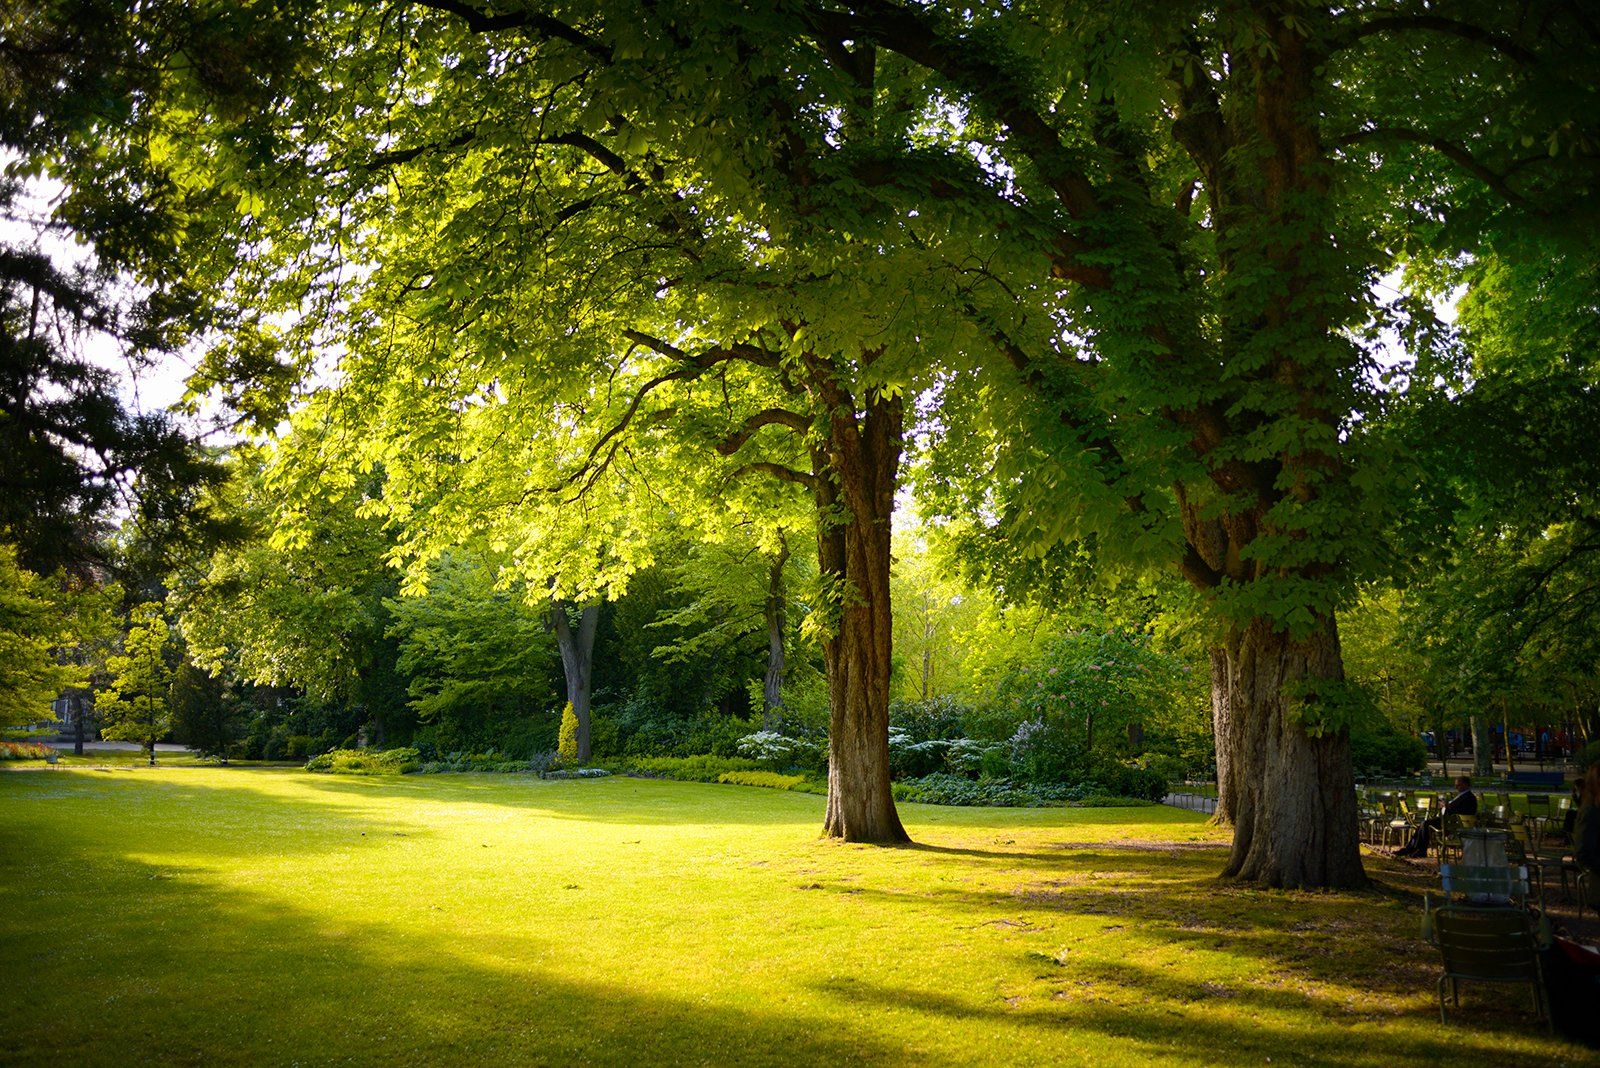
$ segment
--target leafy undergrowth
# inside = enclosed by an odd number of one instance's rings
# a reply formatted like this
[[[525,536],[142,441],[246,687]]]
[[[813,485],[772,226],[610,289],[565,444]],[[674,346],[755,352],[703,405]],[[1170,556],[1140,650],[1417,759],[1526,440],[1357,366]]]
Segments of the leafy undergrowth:
[[[1419,870],[1374,859],[1379,889],[1362,893],[1280,893],[1218,885],[1222,836],[1179,809],[995,809],[901,806],[916,847],[884,849],[819,840],[822,799],[789,791],[620,778],[558,783],[490,775],[333,777],[270,769],[131,769],[0,774],[1,975],[16,977],[0,1009],[8,1060],[31,1063],[544,1062],[794,1063],[827,1062],[1186,1064],[1555,1064],[1588,1056],[1543,1034],[1515,995],[1468,987],[1458,1025],[1440,1027],[1433,998],[1436,958],[1418,939]]]

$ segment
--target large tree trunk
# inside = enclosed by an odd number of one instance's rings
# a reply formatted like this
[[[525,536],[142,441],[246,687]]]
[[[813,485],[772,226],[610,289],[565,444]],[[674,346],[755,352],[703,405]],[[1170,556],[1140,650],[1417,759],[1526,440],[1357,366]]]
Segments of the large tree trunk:
[[[812,484],[818,503],[819,566],[823,582],[832,595],[837,621],[822,645],[830,694],[829,783],[824,835],[849,841],[891,844],[910,841],[897,815],[890,785],[888,738],[888,711],[891,662],[890,527],[901,448],[903,408],[900,398],[869,399],[859,416],[852,401],[830,395],[831,414],[824,464],[819,464]],[[842,388],[824,381],[824,393],[843,394]]]
[[[586,763],[592,755],[591,717],[590,713],[593,651],[600,609],[599,603],[584,606],[579,613],[577,629],[573,629],[569,616],[569,604],[558,600],[551,605],[550,626],[556,637],[564,671],[567,699],[572,705],[578,725],[577,738],[577,759],[580,764]]]
[[[1256,620],[1229,635],[1224,647],[1226,662],[1226,736],[1218,739],[1219,755],[1226,749],[1228,792],[1235,834],[1225,876],[1277,887],[1358,887],[1367,882],[1360,860],[1356,801],[1347,733],[1337,729],[1313,738],[1304,728],[1294,710],[1295,698],[1285,692],[1302,682],[1343,682],[1336,624],[1325,618],[1311,634],[1299,640],[1273,628],[1269,620]]]
[[[780,545],[780,552],[770,561],[767,596],[764,613],[768,637],[768,659],[763,684],[763,727],[769,730],[775,729],[783,709],[782,689],[786,670],[785,637],[787,622],[787,606],[784,571],[789,555],[788,544],[784,540]]]

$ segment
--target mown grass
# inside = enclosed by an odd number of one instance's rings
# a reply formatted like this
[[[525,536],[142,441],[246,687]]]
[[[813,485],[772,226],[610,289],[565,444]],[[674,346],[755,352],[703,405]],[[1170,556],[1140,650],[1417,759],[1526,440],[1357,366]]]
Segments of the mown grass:
[[[64,768],[0,773],[1,1059],[34,1063],[721,1062],[1308,1063],[1337,1065],[1581,1063],[1587,1054],[1543,1035],[1519,1001],[1500,990],[1467,992],[1467,1024],[1440,1027],[1433,1003],[1434,956],[1419,942],[1416,895],[1393,882],[1363,894],[1274,893],[1218,885],[1221,836],[1195,815],[1168,808],[999,810],[902,806],[917,847],[887,850],[819,841],[820,797],[754,788],[626,779],[550,782],[506,774],[352,779],[267,769],[125,768],[105,771]]]

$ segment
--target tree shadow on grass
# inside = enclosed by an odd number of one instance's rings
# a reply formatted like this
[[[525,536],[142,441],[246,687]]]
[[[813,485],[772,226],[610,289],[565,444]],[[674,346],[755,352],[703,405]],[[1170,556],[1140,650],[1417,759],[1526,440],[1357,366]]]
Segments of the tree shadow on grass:
[[[1105,977],[1080,984],[1067,981],[1052,995],[980,1005],[943,992],[888,987],[865,981],[821,983],[816,988],[850,1002],[911,1009],[931,1017],[1003,1027],[1049,1030],[1082,1050],[1089,1034],[1139,1046],[1124,1052],[1148,1057],[1153,1063],[1181,1060],[1206,1064],[1269,1063],[1274,1060],[1358,1068],[1397,1064],[1505,1064],[1508,1051],[1495,1033],[1466,1028],[1435,1028],[1432,1032],[1400,1034],[1389,1028],[1378,1046],[1342,1029],[1310,1029],[1303,1023],[1253,1014],[1245,1027],[1235,1018],[1209,1018],[1205,994],[1191,989],[1176,991],[1170,979],[1149,968],[1127,963],[1115,980]],[[1142,997],[1136,1006],[1097,995],[1092,985],[1113,980]],[[1284,995],[1266,1004],[1305,1016],[1305,1002]]]
[[[1058,852],[950,847],[910,847],[910,851],[958,858],[971,878],[927,887],[871,886],[852,879],[818,886],[874,910],[890,907],[923,917],[939,912],[966,930],[988,929],[1024,967],[1040,965],[1028,997],[1076,1002],[1085,990],[1109,989],[1150,1002],[1154,1019],[1168,1012],[1190,1017],[1198,1003],[1219,997],[1256,1015],[1294,1015],[1332,1025],[1407,1020],[1410,1029],[1434,1019],[1438,956],[1420,937],[1420,904],[1427,879],[1378,861],[1372,890],[1347,892],[1294,892],[1262,890],[1225,882],[1215,875],[1226,845],[1209,847],[1179,843],[1063,843]],[[1528,1010],[1527,998],[1493,985],[1468,992],[1471,1027],[1441,1030],[1439,1040],[1411,1038],[1394,1045],[1403,1059],[1439,1060],[1466,1047],[1472,1059],[1505,1064],[1504,1041],[1530,1039],[1543,1031]],[[1302,1051],[1291,1034],[1240,1046],[1235,1031],[1193,1029],[1187,1019],[1181,1030],[1201,1043],[1194,1054],[1207,1063],[1231,1059],[1235,1050],[1283,1054],[1287,1048],[1322,1063],[1384,1064],[1369,1051],[1345,1057],[1335,1048]],[[1139,1015],[1102,998],[1086,1019],[1050,1012],[1026,1018],[1043,1026],[1096,1026],[1112,1035],[1139,1034]],[[1248,962],[1249,981],[1213,988],[1194,979],[1211,953]],[[1120,934],[1101,942],[1102,932],[1134,933],[1172,972],[1126,957],[1104,958],[1119,947]],[[941,1007],[952,1014],[971,1011],[1018,1020],[1015,1010],[968,1005],[958,998]],[[917,1004],[918,991],[884,993],[885,1001]],[[1082,950],[1060,949],[1063,936]]]
[[[79,856],[71,884],[57,885],[38,875],[5,879],[0,894],[10,920],[32,934],[0,939],[0,973],[28,981],[10,984],[0,1012],[7,1060],[19,1063],[127,1064],[132,1063],[519,1063],[656,1061],[686,1063],[831,1063],[889,1059],[890,1051],[873,1036],[800,1014],[717,1005],[688,981],[664,993],[629,988],[629,977],[586,967],[582,940],[509,931],[491,945],[452,938],[448,910],[426,934],[360,916],[322,914],[282,899],[171,877],[171,870],[125,857],[92,861]],[[108,902],[116,908],[101,917],[90,911]]]

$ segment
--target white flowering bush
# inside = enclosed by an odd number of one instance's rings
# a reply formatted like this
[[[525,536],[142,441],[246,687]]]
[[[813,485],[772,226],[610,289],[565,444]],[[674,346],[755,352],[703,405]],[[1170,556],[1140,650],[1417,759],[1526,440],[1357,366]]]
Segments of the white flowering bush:
[[[816,760],[820,753],[820,747],[811,741],[790,737],[775,731],[763,730],[744,736],[737,744],[737,750],[741,756],[766,763],[776,768],[808,764]]]

